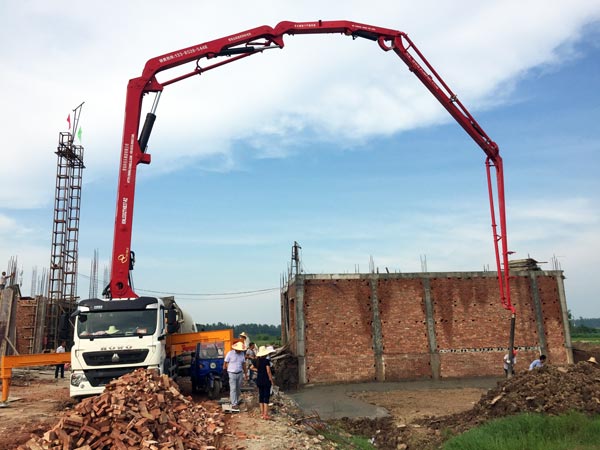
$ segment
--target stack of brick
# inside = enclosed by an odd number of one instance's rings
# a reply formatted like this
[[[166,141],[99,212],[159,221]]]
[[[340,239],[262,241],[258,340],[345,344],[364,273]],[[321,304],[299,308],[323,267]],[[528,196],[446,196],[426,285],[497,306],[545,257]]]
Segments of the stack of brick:
[[[160,450],[209,450],[217,448],[217,440],[223,432],[223,415],[216,409],[211,412],[180,393],[176,384],[165,375],[160,375],[155,371],[140,369],[111,382],[101,395],[84,399],[74,409],[63,416],[56,425],[41,437],[33,437],[26,443],[18,447],[18,450],[104,450],[112,449],[123,450],[141,449]]]

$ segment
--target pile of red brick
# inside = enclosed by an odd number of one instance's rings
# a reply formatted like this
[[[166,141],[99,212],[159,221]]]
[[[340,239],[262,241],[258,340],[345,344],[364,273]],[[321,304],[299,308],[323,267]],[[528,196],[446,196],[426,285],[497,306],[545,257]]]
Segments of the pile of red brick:
[[[211,412],[180,393],[177,385],[165,375],[160,375],[155,371],[139,369],[111,382],[101,395],[87,398],[78,404],[73,411],[65,413],[58,423],[41,437],[34,437],[23,445],[19,446],[17,450],[106,450],[110,449],[125,450],[140,449],[163,450],[208,450],[216,448],[218,438],[223,432],[223,414],[216,408]]]

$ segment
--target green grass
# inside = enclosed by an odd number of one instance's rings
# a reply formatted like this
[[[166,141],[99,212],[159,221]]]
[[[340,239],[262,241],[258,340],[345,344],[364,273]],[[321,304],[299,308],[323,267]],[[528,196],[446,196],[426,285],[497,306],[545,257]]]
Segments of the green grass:
[[[492,421],[482,426],[455,437],[446,442],[442,448],[444,450],[587,450],[600,449],[600,416],[590,418],[580,413],[573,412],[560,416],[547,416],[536,414],[524,414],[505,418]]]
[[[573,342],[580,342],[591,343],[600,344],[600,334],[596,333],[573,333],[571,336]]]

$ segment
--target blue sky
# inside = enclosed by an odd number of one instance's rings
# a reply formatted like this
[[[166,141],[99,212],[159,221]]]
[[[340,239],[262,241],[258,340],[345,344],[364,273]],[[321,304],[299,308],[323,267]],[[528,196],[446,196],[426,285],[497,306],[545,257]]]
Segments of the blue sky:
[[[423,254],[429,271],[481,270],[494,265],[483,152],[451,118],[394,54],[382,52],[374,42],[335,35],[285,37],[286,47],[246,59],[165,88],[157,112],[158,117],[149,146],[153,164],[139,167],[132,246],[137,256],[134,280],[137,293],[175,293],[198,322],[279,322],[279,282],[289,263],[293,241],[301,244],[304,270],[309,273],[345,273],[368,270],[370,257],[381,270],[420,272]],[[351,20],[406,32],[500,148],[505,165],[509,248],[516,258],[534,257],[549,271],[554,256],[564,270],[568,306],[576,317],[600,317],[598,269],[600,265],[599,211],[600,127],[600,1],[468,1],[450,2],[347,1],[342,8],[318,2],[266,1],[258,8],[250,4],[220,6],[214,2],[105,1],[101,5],[69,1],[0,2],[2,129],[5,138],[0,169],[0,265],[17,255],[25,294],[30,292],[32,269],[49,265],[58,132],[67,129],[66,115],[85,100],[81,122],[86,165],[81,213],[79,294],[86,298],[93,249],[100,250],[100,280],[111,253],[119,154],[127,80],[140,75],[146,61],[152,57],[266,24],[274,27],[280,20]]]

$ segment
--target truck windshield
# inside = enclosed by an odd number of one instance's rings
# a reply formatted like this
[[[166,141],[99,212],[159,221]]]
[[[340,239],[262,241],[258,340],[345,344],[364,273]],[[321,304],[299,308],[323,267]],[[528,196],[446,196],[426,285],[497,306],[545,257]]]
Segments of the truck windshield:
[[[77,333],[79,338],[98,338],[119,337],[139,335],[151,335],[155,333],[157,325],[158,310],[154,309],[148,310],[139,310],[84,312],[80,313],[77,317]]]
[[[201,343],[197,345],[198,359],[205,359],[224,358],[224,341],[218,341],[214,342]]]

